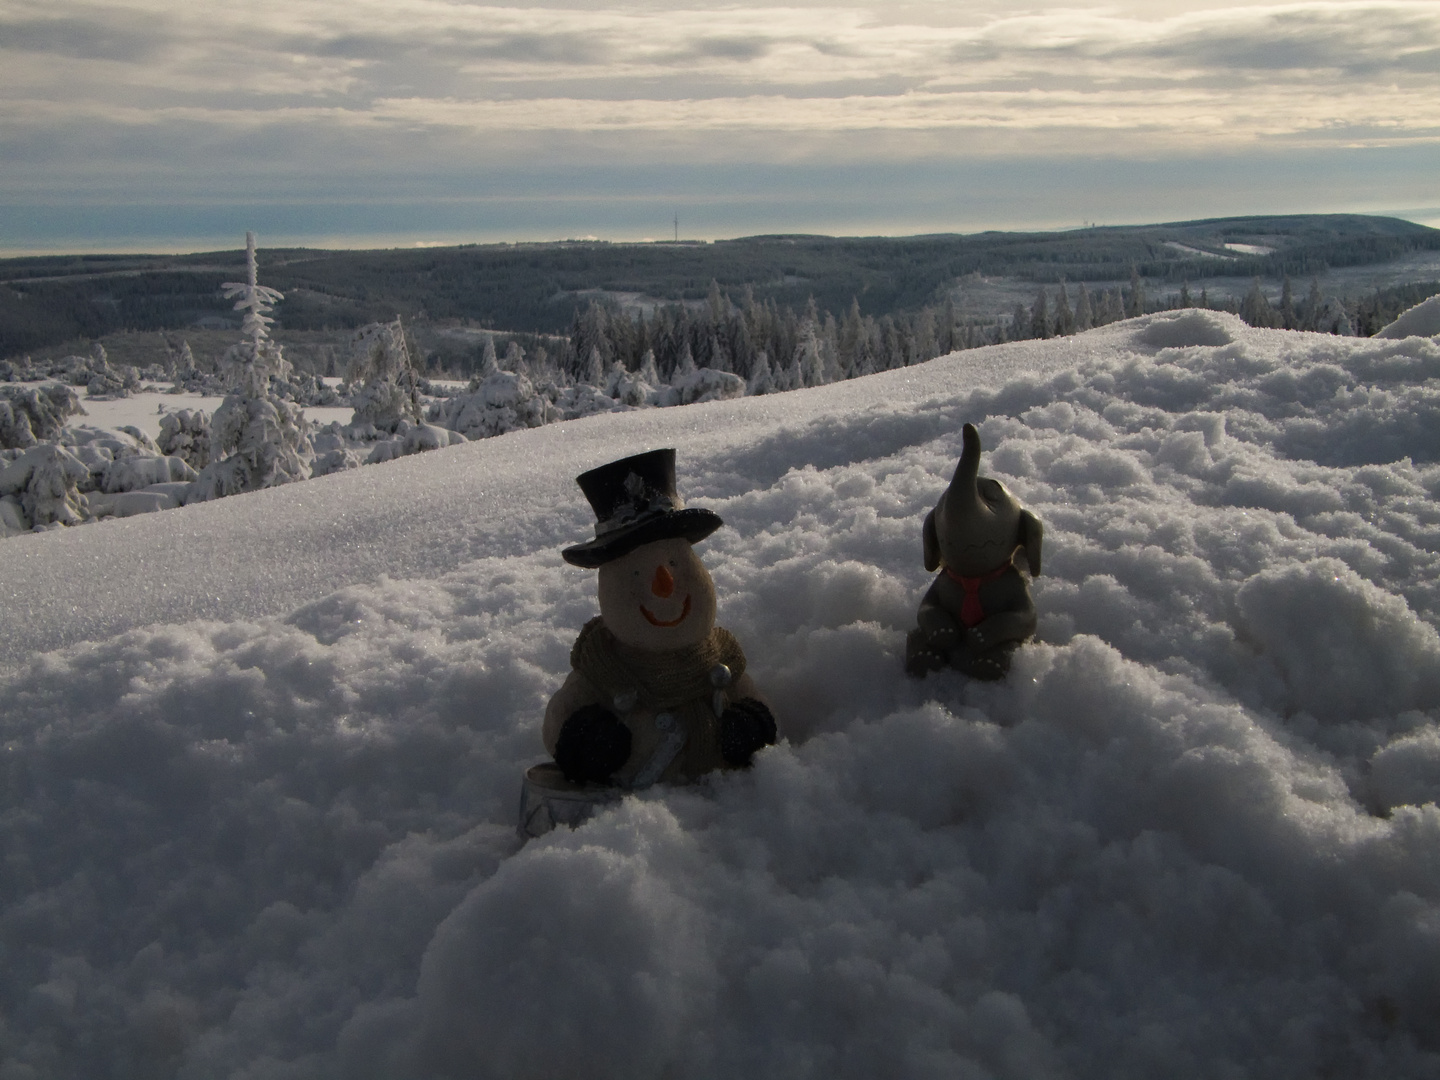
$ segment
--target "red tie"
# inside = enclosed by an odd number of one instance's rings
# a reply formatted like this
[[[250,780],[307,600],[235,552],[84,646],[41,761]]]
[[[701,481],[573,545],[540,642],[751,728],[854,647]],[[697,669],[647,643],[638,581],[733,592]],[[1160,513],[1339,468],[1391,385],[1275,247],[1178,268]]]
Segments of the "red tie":
[[[986,617],[979,595],[979,589],[981,585],[997,579],[1013,567],[1008,562],[988,573],[972,577],[963,576],[946,567],[944,571],[949,578],[961,586],[964,594],[960,615],[961,622],[968,628],[972,628]]]

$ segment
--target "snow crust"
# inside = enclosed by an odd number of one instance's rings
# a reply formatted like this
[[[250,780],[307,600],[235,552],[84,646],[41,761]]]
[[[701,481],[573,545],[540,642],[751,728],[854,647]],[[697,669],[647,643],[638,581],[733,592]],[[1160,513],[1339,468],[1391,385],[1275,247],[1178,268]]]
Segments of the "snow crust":
[[[5,873],[0,878],[0,1076],[331,1077],[1381,1077],[1440,1076],[1440,345],[1425,338],[1368,341],[1252,328],[1216,312],[1151,315],[1063,340],[997,346],[811,391],[589,417],[212,503],[7,540],[0,578]],[[585,826],[520,846],[512,830],[520,770],[541,758],[540,719],[579,628],[595,611],[593,573],[565,566],[558,549],[591,535],[593,520],[572,476],[626,452],[676,445],[682,495],[727,521],[699,550],[786,738],[747,772],[630,798]],[[1034,584],[1041,629],[999,685],[902,674],[903,640],[925,585],[919,525],[954,470],[964,421],[980,425],[986,463],[1046,524],[1045,575]]]

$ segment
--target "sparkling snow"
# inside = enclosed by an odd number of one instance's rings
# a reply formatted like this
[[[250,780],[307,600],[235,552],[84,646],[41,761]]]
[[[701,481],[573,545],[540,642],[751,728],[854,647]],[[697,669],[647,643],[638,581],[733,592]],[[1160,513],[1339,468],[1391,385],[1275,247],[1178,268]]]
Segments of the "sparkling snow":
[[[7,540],[0,568],[0,719],[7,762],[0,819],[0,1077],[1195,1077],[1440,1076],[1440,344],[1427,339],[1361,340],[1248,328],[1229,315],[1188,312],[1137,319],[1072,338],[995,347],[817,390],[557,424],[215,503]],[[565,673],[573,634],[595,610],[593,573],[565,566],[558,549],[592,534],[574,474],[628,452],[676,445],[682,495],[719,512],[728,525],[700,547],[720,590],[721,621],[737,633],[788,737],[745,773],[629,799],[584,827],[519,846],[512,829],[520,770],[538,759],[541,710]],[[964,420],[980,425],[987,463],[1047,524],[1039,635],[1000,685],[902,674],[903,638],[925,585],[919,524],[955,468]]]

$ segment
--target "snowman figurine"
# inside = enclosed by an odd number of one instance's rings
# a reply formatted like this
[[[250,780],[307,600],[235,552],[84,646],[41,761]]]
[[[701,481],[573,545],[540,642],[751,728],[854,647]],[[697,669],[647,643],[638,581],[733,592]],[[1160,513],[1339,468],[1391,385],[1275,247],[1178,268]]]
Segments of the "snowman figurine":
[[[559,823],[578,824],[604,803],[660,782],[687,783],[715,769],[746,767],[759,749],[777,740],[774,715],[758,695],[738,641],[717,625],[714,582],[692,547],[722,526],[721,518],[707,509],[685,508],[675,492],[675,450],[663,449],[632,456],[584,473],[576,479],[596,515],[595,539],[561,551],[570,564],[598,570],[599,616],[585,624],[571,651],[572,671],[547,706],[541,737],[554,762],[531,767],[521,796],[520,833],[537,836]]]

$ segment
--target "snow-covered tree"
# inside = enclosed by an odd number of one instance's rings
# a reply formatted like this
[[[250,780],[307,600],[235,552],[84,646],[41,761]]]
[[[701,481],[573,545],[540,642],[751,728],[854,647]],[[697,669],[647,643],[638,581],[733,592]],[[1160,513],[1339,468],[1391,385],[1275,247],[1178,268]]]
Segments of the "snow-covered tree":
[[[1030,328],[1030,316],[1023,304],[1017,301],[1011,315],[1007,336],[1007,340],[1015,341],[1024,339],[1028,337]]]
[[[512,431],[541,426],[561,419],[561,409],[544,393],[540,392],[528,377],[520,373],[501,370],[498,366],[488,375],[471,383],[471,392],[451,397],[433,404],[427,417],[430,421],[469,439],[486,438]],[[487,355],[494,360],[493,345]],[[613,407],[614,401],[607,399],[607,406]]]
[[[671,378],[672,385],[676,379],[686,378],[692,375],[698,369],[688,342],[684,346]]]
[[[1349,314],[1343,302],[1338,297],[1330,297],[1321,307],[1316,323],[1315,329],[1321,332],[1344,336],[1354,336],[1355,330]]]
[[[296,405],[270,396],[250,396],[235,394],[226,398],[212,417],[211,461],[197,478],[193,500],[208,500],[307,479],[314,450],[304,429],[303,413]]]
[[[777,389],[767,353],[762,349],[757,353],[754,361],[752,374],[748,384],[747,391],[749,395],[755,396],[772,393]]]
[[[510,371],[519,374],[529,374],[525,356],[525,350],[513,338],[507,345],[503,366],[504,370]]]
[[[1146,300],[1143,282],[1138,271],[1138,266],[1132,264],[1129,289],[1126,296],[1125,317],[1136,317],[1145,313]]]
[[[92,354],[85,366],[83,378],[89,398],[116,398],[129,396],[140,388],[140,379],[131,365],[121,365],[118,369],[110,365],[103,343],[95,342],[92,348]]]
[[[493,336],[487,336],[482,351],[482,357],[475,385],[501,370],[494,342]]]
[[[801,340],[796,352],[795,364],[798,368],[800,386],[810,387],[823,385],[827,382],[824,359],[821,352],[821,347],[814,323],[807,321],[802,325]]]
[[[1260,279],[1256,277],[1241,304],[1240,316],[1247,324],[1257,327],[1272,327],[1275,322],[1274,311],[1262,288]]]
[[[575,374],[584,381],[590,381],[586,377],[592,351],[598,350],[600,354],[599,372],[603,372],[612,348],[610,337],[611,320],[605,308],[592,299],[584,313],[577,318],[571,337],[574,359],[581,367]]]
[[[1048,299],[1046,291],[1042,285],[1038,291],[1029,314],[1029,337],[1033,339],[1048,339],[1052,333],[1052,328],[1048,308]]]
[[[605,368],[602,350],[598,345],[592,345],[582,371],[581,381],[585,384],[598,388],[603,386],[605,382]]]
[[[89,480],[90,472],[87,466],[65,448],[52,443],[39,443],[26,450],[16,459],[0,465],[0,496],[7,505],[1,512],[8,532],[16,531],[16,524],[25,529],[55,525],[72,525],[80,523],[86,515],[87,499],[79,490],[79,485]]]
[[[213,499],[308,478],[313,451],[307,435],[302,410],[270,392],[270,375],[286,377],[290,370],[279,345],[268,338],[269,311],[284,295],[273,289],[259,286],[254,233],[247,232],[247,282],[222,285],[228,298],[236,299],[235,309],[246,311],[242,324],[246,339],[227,350],[223,363],[231,390],[212,418],[211,459],[195,483],[191,500]]]
[[[688,374],[677,372],[671,383],[658,397],[657,403],[663,406],[682,405],[718,400],[725,400],[744,396],[746,391],[746,381],[734,373],[717,371],[710,368],[692,368]]]
[[[953,295],[947,294],[942,317],[937,333],[937,347],[941,355],[949,354],[961,347],[957,315]]]
[[[212,436],[210,415],[203,410],[186,409],[164,415],[160,421],[160,433],[156,444],[162,453],[181,458],[197,471],[202,470],[209,464]]]
[[[176,363],[176,373],[175,378],[177,382],[185,381],[199,374],[194,356],[190,344],[187,339],[182,341],[181,348]]]
[[[1071,309],[1065,282],[1061,280],[1059,287],[1054,318],[1054,331],[1057,336],[1067,336],[1074,333],[1076,328],[1074,315]]]
[[[1306,330],[1314,330],[1318,328],[1323,306],[1323,298],[1318,282],[1318,278],[1313,278],[1304,307],[1300,328]]]
[[[247,282],[226,282],[222,286],[226,298],[235,300],[234,310],[244,311],[241,329],[246,339],[230,347],[223,358],[222,363],[230,388],[253,397],[265,396],[271,374],[283,377],[289,374],[289,364],[283,357],[281,347],[269,338],[269,328],[274,321],[270,314],[274,304],[283,299],[283,294],[276,290],[259,285],[254,232],[246,232]]]
[[[347,371],[347,381],[357,388],[351,397],[354,409],[350,426],[372,438],[377,434],[394,434],[403,422],[418,423],[423,419],[419,398],[418,379],[406,340],[401,320],[398,315],[392,322],[372,323],[358,329],[351,343],[351,356]]]
[[[1097,305],[1095,321],[1096,325],[1106,325],[1124,318],[1124,303],[1118,286],[1111,289],[1102,291]]]
[[[57,440],[69,416],[86,415],[77,394],[69,387],[56,383],[40,387],[8,386],[0,387],[0,449],[25,449],[39,442],[52,442]]]

